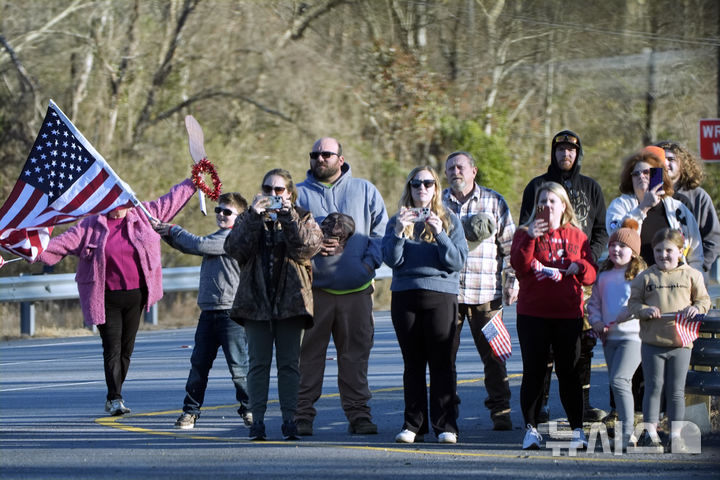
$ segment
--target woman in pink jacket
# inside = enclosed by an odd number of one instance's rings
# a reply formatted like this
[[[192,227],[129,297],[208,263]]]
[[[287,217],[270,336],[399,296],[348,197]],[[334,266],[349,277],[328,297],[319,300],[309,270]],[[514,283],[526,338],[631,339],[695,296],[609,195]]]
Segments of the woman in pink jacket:
[[[37,260],[52,266],[69,254],[79,257],[76,278],[85,324],[89,326],[97,325],[102,340],[105,377],[108,389],[105,410],[112,415],[120,415],[131,412],[123,403],[121,391],[128,370],[143,307],[147,309],[162,297],[161,238],[154,230],[150,221],[140,209],[131,207],[119,207],[105,214],[87,217],[64,233],[51,239],[46,249],[39,255]],[[153,217],[163,222],[168,222],[180,211],[197,189],[189,178],[171,189],[169,193],[152,202],[142,202]]]

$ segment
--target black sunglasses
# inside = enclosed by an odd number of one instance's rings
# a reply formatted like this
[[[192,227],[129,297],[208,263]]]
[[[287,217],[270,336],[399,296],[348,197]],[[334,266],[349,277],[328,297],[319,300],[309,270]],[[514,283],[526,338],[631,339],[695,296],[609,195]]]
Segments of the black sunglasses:
[[[429,188],[434,186],[435,184],[435,180],[433,179],[426,179],[424,180],[414,180],[410,181],[410,185],[412,188],[419,189],[421,185],[424,185],[426,189],[430,189]]]
[[[326,160],[330,158],[334,155],[339,155],[335,152],[325,151],[317,152],[319,151],[314,151],[309,153],[309,155],[312,160],[316,160],[321,156]]]
[[[222,208],[218,206],[214,210],[216,214],[221,213],[225,216],[230,217],[228,216],[236,215],[236,213],[231,210],[226,208]]]
[[[274,191],[276,195],[279,195],[283,193],[286,189],[286,187],[282,187],[280,186],[276,187],[269,185],[262,185],[262,190],[264,194],[272,194]]]

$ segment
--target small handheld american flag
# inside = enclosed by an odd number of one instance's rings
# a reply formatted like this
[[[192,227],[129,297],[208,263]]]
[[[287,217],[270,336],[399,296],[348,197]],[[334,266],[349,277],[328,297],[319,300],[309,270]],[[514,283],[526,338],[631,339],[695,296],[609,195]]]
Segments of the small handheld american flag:
[[[675,328],[681,341],[683,347],[689,346],[695,340],[698,338],[700,325],[705,316],[701,314],[695,316],[693,320],[689,320],[686,316],[679,312],[675,315]]]
[[[482,329],[483,334],[487,340],[496,356],[502,361],[506,361],[512,354],[512,348],[510,336],[502,320],[502,311],[500,309]]]
[[[562,280],[563,276],[559,269],[552,267],[548,267],[544,265],[536,259],[531,260],[531,267],[535,273],[535,275],[538,281],[548,278],[556,282],[560,282]]]

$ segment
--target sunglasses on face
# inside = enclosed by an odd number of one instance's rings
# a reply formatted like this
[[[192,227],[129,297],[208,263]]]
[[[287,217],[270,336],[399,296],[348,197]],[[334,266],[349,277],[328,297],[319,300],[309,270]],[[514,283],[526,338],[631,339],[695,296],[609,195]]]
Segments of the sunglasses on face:
[[[335,152],[325,151],[314,151],[309,153],[309,155],[312,160],[316,160],[321,156],[326,160],[330,158],[335,155],[339,155]]]
[[[236,215],[236,212],[226,208],[222,208],[218,206],[214,210],[216,214],[222,213],[224,216],[228,217],[234,215]]]
[[[433,179],[426,179],[424,180],[414,180],[410,181],[410,185],[412,188],[419,189],[422,184],[426,189],[429,189],[435,185],[435,180]]]
[[[571,135],[560,135],[556,137],[555,137],[554,141],[556,144],[561,143],[568,143],[576,145],[578,144],[578,139],[575,137]]]
[[[641,175],[649,177],[650,173],[650,169],[642,169],[644,170],[639,170],[631,172],[631,176],[634,177],[639,178]]]
[[[263,193],[269,195],[273,193],[273,192],[277,195],[279,195],[283,193],[286,189],[286,187],[279,186],[275,187],[270,185],[263,185],[262,188]]]

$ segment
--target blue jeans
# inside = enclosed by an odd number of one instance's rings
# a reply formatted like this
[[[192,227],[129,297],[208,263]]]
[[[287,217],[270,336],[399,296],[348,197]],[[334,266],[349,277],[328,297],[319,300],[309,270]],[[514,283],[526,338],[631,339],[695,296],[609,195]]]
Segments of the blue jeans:
[[[208,375],[218,351],[221,346],[236,390],[236,399],[242,404],[237,412],[241,413],[247,410],[249,403],[249,398],[247,390],[248,356],[247,338],[244,327],[230,319],[229,310],[202,311],[195,334],[195,343],[191,358],[191,368],[186,385],[186,395],[183,408],[184,412],[199,415],[203,403],[208,380]]]

